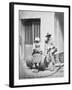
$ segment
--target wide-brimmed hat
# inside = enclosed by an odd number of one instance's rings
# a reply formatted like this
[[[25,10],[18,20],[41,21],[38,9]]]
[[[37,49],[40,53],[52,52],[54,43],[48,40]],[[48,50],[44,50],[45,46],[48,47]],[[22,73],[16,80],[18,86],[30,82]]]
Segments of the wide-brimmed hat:
[[[37,36],[34,41],[35,42],[39,42],[40,40],[39,36],[38,38]]]
[[[51,37],[51,35],[52,34],[48,33],[47,32],[46,37]]]

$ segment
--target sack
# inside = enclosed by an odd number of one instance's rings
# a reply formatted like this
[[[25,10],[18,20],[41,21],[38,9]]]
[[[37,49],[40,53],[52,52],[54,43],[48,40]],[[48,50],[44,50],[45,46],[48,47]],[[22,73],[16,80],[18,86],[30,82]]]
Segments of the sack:
[[[40,54],[34,54],[33,57],[33,63],[40,63],[42,59],[42,55]]]

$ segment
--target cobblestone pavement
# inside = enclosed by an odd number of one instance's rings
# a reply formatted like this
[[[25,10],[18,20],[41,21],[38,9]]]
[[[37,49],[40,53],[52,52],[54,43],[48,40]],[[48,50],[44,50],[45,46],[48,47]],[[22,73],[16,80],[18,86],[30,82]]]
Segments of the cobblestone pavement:
[[[51,70],[46,69],[43,71],[39,71],[36,69],[31,69],[26,66],[24,62],[20,62],[20,66],[19,77],[20,79],[33,78],[38,78],[49,77],[53,78],[54,77],[63,77],[64,75],[64,65],[59,66],[55,66],[54,68],[55,69],[51,71]]]

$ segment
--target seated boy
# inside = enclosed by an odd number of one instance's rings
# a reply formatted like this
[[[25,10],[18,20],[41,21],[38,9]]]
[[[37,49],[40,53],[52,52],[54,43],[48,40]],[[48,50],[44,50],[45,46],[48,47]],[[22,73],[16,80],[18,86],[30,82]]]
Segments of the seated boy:
[[[36,37],[33,45],[33,50],[32,54],[33,58],[33,67],[37,67],[36,68],[38,67],[40,62],[41,62],[42,58],[41,54],[42,56],[42,52],[40,46],[40,41],[39,37]]]

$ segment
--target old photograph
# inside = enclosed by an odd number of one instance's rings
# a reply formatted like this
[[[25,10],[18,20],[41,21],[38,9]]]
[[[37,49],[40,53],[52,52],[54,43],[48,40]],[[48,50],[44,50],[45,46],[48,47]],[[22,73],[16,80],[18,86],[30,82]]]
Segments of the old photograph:
[[[11,2],[9,6],[10,6],[10,36],[9,34],[10,40],[10,51],[9,70],[9,86],[12,87],[20,87],[37,86],[53,85],[70,84],[70,6],[62,5],[55,5],[43,4],[25,3],[17,3]]]
[[[22,80],[20,79],[39,78],[59,78],[64,77],[64,12],[41,11],[27,10],[19,10],[19,24],[18,26],[19,30],[18,28],[19,38],[19,49],[18,47],[19,51],[19,79]]]

